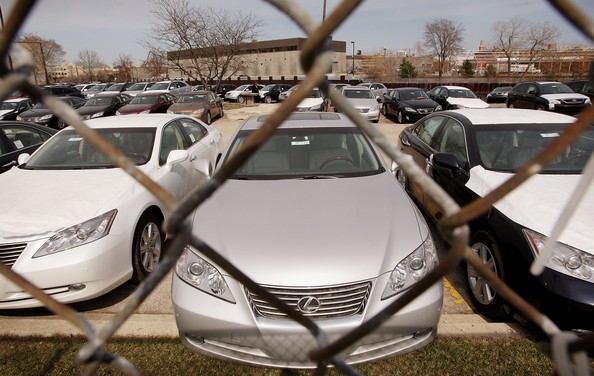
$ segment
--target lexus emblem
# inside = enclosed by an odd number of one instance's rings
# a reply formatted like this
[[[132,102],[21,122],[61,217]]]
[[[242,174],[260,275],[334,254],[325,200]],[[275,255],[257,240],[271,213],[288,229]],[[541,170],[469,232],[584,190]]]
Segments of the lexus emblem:
[[[297,306],[300,312],[307,314],[315,313],[319,310],[321,305],[320,301],[316,298],[311,296],[307,296],[302,298],[298,301]]]

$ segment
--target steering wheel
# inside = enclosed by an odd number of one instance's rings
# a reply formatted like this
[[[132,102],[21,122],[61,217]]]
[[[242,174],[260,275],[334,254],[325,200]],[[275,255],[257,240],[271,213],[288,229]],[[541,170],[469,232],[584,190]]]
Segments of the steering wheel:
[[[567,163],[572,164],[583,159],[586,160],[588,159],[590,155],[587,153],[578,153],[578,154],[568,157],[563,160],[563,163],[569,162]]]
[[[325,166],[331,162],[336,161],[344,161],[349,163],[354,166],[355,166],[354,162],[350,158],[343,156],[337,155],[339,156],[333,156],[328,158],[321,163],[319,168],[323,170]]]

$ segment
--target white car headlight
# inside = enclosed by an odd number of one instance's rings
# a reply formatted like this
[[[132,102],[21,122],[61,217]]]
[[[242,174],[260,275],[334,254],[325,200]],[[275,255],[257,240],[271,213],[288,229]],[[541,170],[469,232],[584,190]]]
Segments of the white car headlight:
[[[435,111],[440,111],[442,110],[442,106],[441,105],[437,105],[434,110]]]
[[[141,111],[140,114],[148,114],[152,111],[149,109],[147,110]]]
[[[414,108],[407,106],[405,106],[404,109],[407,112],[417,112]]]
[[[33,258],[40,257],[53,254],[96,241],[107,235],[116,216],[117,210],[115,209],[104,214],[89,220],[63,230],[57,233],[47,240],[33,256]]]
[[[545,266],[553,270],[590,282],[594,283],[594,256],[575,248],[565,244],[557,242],[554,248],[551,257],[545,262]],[[539,255],[544,248],[547,237],[543,235],[528,229],[522,229],[531,248],[535,255]]]
[[[192,112],[192,114],[202,114],[205,110],[205,108],[199,108],[201,109],[197,109]]]
[[[384,300],[404,291],[420,280],[434,268],[438,262],[437,252],[432,239],[429,235],[422,245],[400,262],[391,273],[381,299]]]
[[[100,111],[95,113],[90,116],[91,119],[103,116],[104,112],[105,111]]]
[[[37,121],[46,121],[50,119],[55,115],[52,114],[46,114],[48,115],[44,115],[38,118]]]
[[[176,273],[178,277],[190,285],[208,294],[229,302],[236,303],[223,276],[214,266],[197,255],[190,249],[186,247],[179,258],[176,264]]]
[[[322,103],[319,104],[311,107],[309,107],[308,111],[321,111],[322,109]]]

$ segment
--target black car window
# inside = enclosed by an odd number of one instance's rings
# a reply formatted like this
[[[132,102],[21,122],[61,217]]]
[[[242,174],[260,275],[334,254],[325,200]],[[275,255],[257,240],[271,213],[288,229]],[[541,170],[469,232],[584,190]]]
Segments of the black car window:
[[[526,84],[521,84],[514,87],[513,92],[520,93],[527,93],[528,85]]]
[[[9,125],[2,128],[2,130],[5,134],[8,139],[13,143],[15,149],[17,150],[21,149],[38,144],[43,142],[49,138],[49,136],[45,135],[38,131],[30,128],[16,125]]]
[[[420,139],[428,145],[433,147],[433,139],[439,127],[444,121],[444,116],[435,116],[430,118],[426,119],[420,123],[414,128],[413,133]]]
[[[445,152],[450,153],[456,156],[460,167],[465,168],[467,167],[468,158],[465,135],[463,126],[460,123],[453,119],[448,119],[444,126],[436,143],[436,147],[435,149],[441,152]]]

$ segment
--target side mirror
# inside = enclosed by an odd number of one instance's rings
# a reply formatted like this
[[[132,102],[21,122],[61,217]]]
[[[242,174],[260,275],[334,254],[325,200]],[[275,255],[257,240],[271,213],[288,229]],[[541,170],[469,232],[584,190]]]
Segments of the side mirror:
[[[189,157],[189,152],[186,150],[172,150],[169,154],[166,161],[166,165],[170,170],[173,165],[178,164],[188,159]]]
[[[460,167],[457,157],[453,153],[439,152],[432,155],[432,160],[435,165],[446,168],[450,170],[454,173],[457,173]]]
[[[20,154],[17,158],[17,162],[19,166],[20,165],[26,163],[30,157],[30,154],[26,153],[22,153],[24,154]]]

